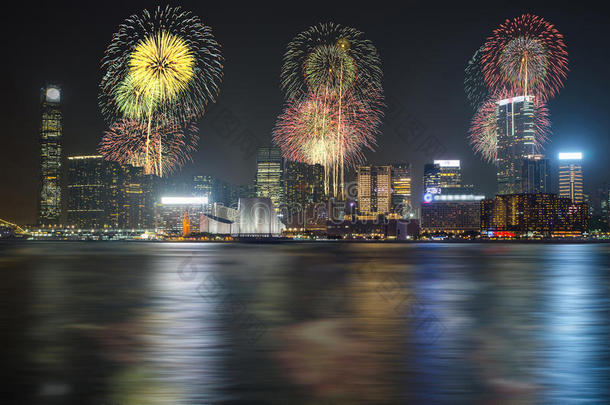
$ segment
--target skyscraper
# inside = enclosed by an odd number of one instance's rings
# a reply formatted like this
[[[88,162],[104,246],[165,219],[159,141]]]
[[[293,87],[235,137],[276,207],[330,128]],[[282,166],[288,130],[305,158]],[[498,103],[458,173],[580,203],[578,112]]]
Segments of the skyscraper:
[[[283,182],[284,186],[284,195],[285,201],[289,208],[301,207],[303,210],[307,204],[320,202],[323,200],[324,184],[324,168],[320,165],[311,165],[304,163],[290,161],[285,163],[284,178]]]
[[[154,227],[154,203],[156,198],[155,191],[155,182],[158,177],[145,174],[143,167],[121,166],[120,177],[121,185],[119,199],[120,206],[119,217],[119,227],[125,229],[148,229]]]
[[[450,190],[459,189],[462,187],[461,164],[460,160],[436,160],[432,163],[425,164],[424,169],[424,193],[441,194],[443,189]]]
[[[102,228],[110,224],[108,219],[110,197],[109,193],[110,175],[108,169],[111,162],[106,162],[101,155],[75,156],[68,157],[67,214],[67,224],[83,228]]]
[[[357,172],[358,196],[359,211],[360,215],[365,217],[376,216],[380,214],[386,214],[390,212],[391,198],[391,166],[359,166]]]
[[[551,191],[550,178],[551,180],[549,160],[540,155],[533,155],[533,156],[523,159],[521,169],[521,181],[522,185],[521,192],[533,194],[540,193],[548,193]]]
[[[575,203],[580,203],[584,202],[583,189],[582,154],[581,152],[574,152],[570,153],[559,153],[559,197],[568,198]]]
[[[59,86],[49,84],[41,89],[41,108],[42,116],[40,130],[40,140],[41,150],[38,219],[38,225],[50,225],[59,223],[61,215],[61,167],[62,145],[62,116],[60,107],[61,97],[61,90]]]
[[[409,163],[401,162],[403,163],[395,163],[391,165],[392,169],[391,170],[392,195],[391,199],[392,203],[392,211],[401,215],[404,216],[408,215],[412,208],[411,201],[411,167]]]
[[[257,160],[256,189],[257,197],[266,197],[271,199],[274,208],[278,210],[283,200],[283,189],[282,185],[283,169],[283,161],[280,148],[272,147],[263,147],[258,149]]]
[[[498,139],[497,148],[497,169],[498,195],[520,193],[522,188],[521,175],[522,171],[522,160],[535,154],[535,148],[534,139],[536,130],[534,120],[534,96],[520,96],[498,101],[497,122]]]

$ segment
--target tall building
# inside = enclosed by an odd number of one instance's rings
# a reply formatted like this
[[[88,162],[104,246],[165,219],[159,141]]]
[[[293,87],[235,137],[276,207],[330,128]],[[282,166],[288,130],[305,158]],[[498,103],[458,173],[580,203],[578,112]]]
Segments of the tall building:
[[[358,193],[359,215],[366,217],[375,216],[389,213],[391,208],[391,166],[359,166],[357,172],[357,183]]]
[[[559,153],[559,196],[561,197],[568,198],[575,203],[580,203],[584,202],[583,187],[582,154],[581,152],[573,152],[571,153]]]
[[[433,163],[429,163],[424,166],[424,191],[432,191],[434,195],[442,193],[442,189],[458,189],[462,187],[462,183],[461,164],[460,160],[435,160]]]
[[[126,165],[121,167],[119,174],[120,189],[119,190],[119,227],[125,229],[149,229],[154,227],[154,206],[156,198],[155,189],[156,176],[145,174],[143,167],[135,167]]]
[[[311,165],[304,163],[290,161],[285,164],[283,184],[284,186],[284,198],[285,202],[289,208],[294,208],[299,207],[303,210],[307,204],[321,202],[324,196],[324,168],[320,165]]]
[[[406,217],[412,210],[412,205],[411,198],[412,194],[411,187],[411,167],[409,163],[401,162],[403,163],[395,163],[391,165],[391,188],[392,194],[391,198],[392,206],[392,211]]]
[[[521,192],[522,186],[521,176],[522,172],[522,160],[535,154],[535,145],[534,141],[536,129],[534,119],[534,96],[520,96],[497,101],[497,130],[498,134],[497,153],[497,170],[498,194],[512,194]]]
[[[40,131],[40,144],[41,150],[39,196],[38,213],[38,225],[44,225],[59,224],[61,216],[61,171],[62,149],[62,138],[63,134],[62,127],[61,100],[61,90],[59,86],[49,84],[41,89],[41,105],[42,115]]]
[[[110,206],[111,198],[110,192],[111,174],[109,167],[113,163],[105,161],[101,155],[94,155],[90,156],[72,156],[67,158],[68,168],[67,201],[67,224],[83,228],[99,229],[110,225],[109,215],[111,210]]]
[[[522,159],[521,174],[521,184],[522,182],[521,192],[533,194],[538,193],[547,193],[551,192],[550,178],[551,180],[549,160],[540,155],[534,155],[527,158]]]
[[[270,198],[275,209],[278,210],[283,201],[283,189],[282,185],[283,169],[283,161],[280,148],[274,147],[263,147],[258,149],[257,160],[256,189],[257,197]]]
[[[207,175],[196,175],[193,179],[193,195],[207,197],[210,203],[214,202],[213,193],[215,185],[216,180],[213,176]]]

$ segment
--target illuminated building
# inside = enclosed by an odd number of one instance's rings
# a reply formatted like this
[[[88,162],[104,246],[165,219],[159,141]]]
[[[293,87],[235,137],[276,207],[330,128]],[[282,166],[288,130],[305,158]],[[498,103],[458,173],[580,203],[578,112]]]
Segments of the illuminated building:
[[[186,213],[189,217],[189,222],[192,228],[196,229],[200,227],[200,223],[201,215],[208,211],[208,200],[207,196],[162,196],[157,211],[156,227],[170,233],[177,233],[181,231],[182,227],[182,221]]]
[[[257,160],[256,189],[256,193],[257,197],[270,198],[276,211],[278,211],[283,199],[283,189],[282,185],[283,169],[283,161],[280,148],[272,147],[263,147],[258,149]]]
[[[142,167],[135,167],[128,165],[123,165],[118,173],[117,184],[118,182],[118,203],[119,207],[118,218],[118,227],[125,229],[148,229],[153,228],[154,223],[155,182],[157,177],[153,175],[146,175]]]
[[[457,190],[462,188],[461,164],[460,160],[436,160],[432,163],[425,164],[424,169],[424,190],[433,194],[438,194],[445,193],[448,189]]]
[[[521,181],[522,183],[521,192],[533,194],[538,193],[548,193],[551,191],[550,178],[551,180],[549,160],[540,155],[533,155],[522,160],[521,173]]]
[[[67,212],[67,218],[68,224],[81,228],[97,229],[111,226],[109,215],[112,211],[112,198],[110,185],[112,184],[112,173],[111,166],[119,166],[112,162],[105,161],[101,155],[94,155],[90,156],[76,156],[68,157]]]
[[[61,215],[61,172],[62,150],[62,116],[60,108],[61,96],[61,88],[56,85],[47,85],[41,89],[41,103],[42,115],[40,131],[40,145],[41,149],[38,215],[38,225],[54,225],[59,224]]]
[[[427,194],[421,207],[421,229],[423,234],[462,234],[468,232],[478,232],[480,225],[480,201],[484,199],[484,196],[470,195],[459,195]]]
[[[391,188],[392,194],[391,199],[393,212],[405,217],[412,211],[411,197],[412,193],[411,188],[411,167],[409,163],[395,163],[391,165],[391,182],[392,186]]]
[[[433,165],[438,166],[439,170],[439,186],[442,190],[442,188],[458,188],[462,187],[462,183],[461,164],[460,160],[435,160]]]
[[[497,156],[496,164],[497,170],[498,194],[512,194],[521,192],[522,188],[521,176],[522,170],[522,160],[535,154],[534,139],[536,131],[534,119],[534,98],[530,96],[520,96],[498,101],[497,128],[498,133]]]
[[[559,196],[562,197],[567,198],[576,203],[580,203],[584,202],[583,189],[582,153],[578,152],[573,153],[559,153]]]
[[[556,194],[542,193],[536,194],[521,194],[499,195],[493,199],[481,201],[481,230],[483,234],[491,237],[498,236],[533,237],[538,236],[542,237],[563,236],[578,236],[587,231],[588,221],[588,212],[587,205],[582,203],[573,203],[570,199],[558,197]]]
[[[365,217],[376,217],[381,214],[386,214],[390,212],[391,204],[391,166],[360,166],[357,170],[357,180],[359,212],[359,216]]]
[[[308,203],[314,203],[321,202],[324,198],[324,168],[320,165],[312,165],[290,161],[285,166],[283,183],[284,187],[284,194],[285,202],[289,208],[298,207],[304,208]]]

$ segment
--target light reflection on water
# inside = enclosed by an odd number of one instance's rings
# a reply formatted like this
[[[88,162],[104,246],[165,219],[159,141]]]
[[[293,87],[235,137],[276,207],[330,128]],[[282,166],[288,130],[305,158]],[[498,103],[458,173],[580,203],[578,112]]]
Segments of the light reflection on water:
[[[1,292],[3,337],[3,396],[10,403],[43,404],[294,404],[493,403],[526,404],[608,403],[610,314],[609,249],[608,245],[484,244],[287,244],[275,245],[119,243],[26,243],[0,246]]]

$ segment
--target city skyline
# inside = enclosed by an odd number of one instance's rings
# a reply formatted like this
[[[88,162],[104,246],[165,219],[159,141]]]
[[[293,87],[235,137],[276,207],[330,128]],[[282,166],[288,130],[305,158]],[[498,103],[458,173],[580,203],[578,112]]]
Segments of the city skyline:
[[[384,81],[387,108],[376,152],[366,153],[367,164],[381,165],[396,161],[409,161],[413,168],[413,202],[419,202],[423,164],[436,158],[459,159],[463,162],[464,178],[482,189],[485,194],[491,196],[495,181],[494,167],[483,162],[471,152],[467,139],[467,130],[472,114],[462,88],[464,66],[479,42],[483,41],[497,24],[531,9],[515,7],[490,11],[485,21],[474,24],[448,22],[448,14],[440,14],[435,21],[431,10],[415,4],[407,21],[418,15],[433,25],[423,32],[430,35],[431,49],[418,48],[417,54],[428,56],[429,62],[416,57],[408,59],[399,50],[417,48],[406,35],[414,28],[391,18],[387,26],[405,38],[385,38],[378,26],[349,11],[340,16],[330,9],[327,17],[306,14],[291,24],[280,22],[255,30],[254,34],[273,35],[269,45],[256,49],[267,57],[260,65],[241,71],[238,62],[252,55],[250,51],[237,46],[238,32],[230,32],[226,9],[210,7],[207,11],[193,4],[184,3],[184,7],[193,10],[211,25],[227,56],[225,64],[226,72],[219,101],[198,124],[201,138],[199,151],[179,175],[209,174],[237,184],[248,184],[254,175],[256,154],[239,149],[243,140],[225,139],[214,125],[218,116],[226,110],[239,121],[239,125],[255,134],[255,146],[270,146],[271,132],[276,117],[282,107],[282,97],[278,85],[281,60],[285,46],[298,31],[318,22],[333,19],[357,27],[373,40],[381,54],[385,74]],[[4,218],[23,223],[33,223],[36,213],[36,186],[30,178],[36,179],[37,159],[38,91],[44,82],[56,79],[64,90],[64,156],[95,153],[104,126],[96,104],[99,63],[106,43],[122,18],[148,5],[125,8],[117,7],[95,33],[82,32],[91,49],[80,56],[86,64],[79,75],[70,75],[71,68],[65,58],[74,45],[63,41],[55,45],[53,56],[42,58],[45,63],[23,71],[30,73],[30,79],[24,87],[17,86],[9,92],[11,102],[2,110],[9,124],[2,157],[2,185],[10,194],[0,205]],[[552,161],[558,150],[585,150],[585,192],[606,180],[603,159],[594,150],[603,150],[606,142],[602,116],[603,103],[587,104],[589,100],[604,100],[599,97],[584,97],[583,92],[589,94],[595,76],[582,80],[597,64],[586,64],[587,49],[583,44],[584,35],[558,12],[540,12],[564,33],[570,54],[570,71],[563,93],[550,103],[552,134],[545,153]],[[436,156],[427,155],[400,137],[396,128],[411,117],[425,129],[422,136],[435,136],[447,152]],[[463,27],[460,35],[469,38],[453,48],[439,38],[452,27]],[[63,18],[56,9],[34,15],[34,21],[42,20],[42,26],[78,14],[78,9]],[[427,82],[440,78],[446,68],[440,69],[441,61],[450,65],[447,75],[436,87],[421,88],[415,77]],[[51,31],[48,41],[69,35],[69,24],[62,35]],[[24,158],[19,162],[11,161],[17,149],[24,152]],[[43,52],[51,52],[46,41],[42,41]],[[15,175],[7,176],[12,167],[19,167]],[[401,67],[414,75],[399,75]],[[244,21],[245,15],[237,14],[234,21]],[[81,31],[79,20],[75,20],[75,30]],[[20,77],[22,73],[10,71],[12,77]],[[604,18],[599,17],[592,22],[602,23]],[[423,95],[424,102],[419,105],[416,101]],[[583,137],[574,137],[575,132],[583,133]],[[584,105],[575,105],[579,100],[585,100]],[[434,66],[423,74],[429,64]],[[258,97],[266,101],[257,104]]]

